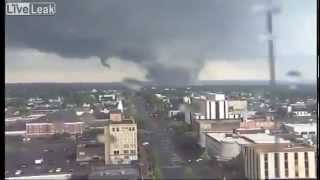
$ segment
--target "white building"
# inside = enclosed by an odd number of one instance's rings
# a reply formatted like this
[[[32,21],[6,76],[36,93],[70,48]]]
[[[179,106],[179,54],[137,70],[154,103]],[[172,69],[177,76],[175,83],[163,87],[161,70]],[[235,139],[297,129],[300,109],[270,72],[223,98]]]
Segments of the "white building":
[[[99,95],[99,102],[105,103],[109,104],[114,103],[117,101],[117,97],[116,94],[105,94],[103,95]]]
[[[194,113],[200,113],[200,116],[204,116],[204,118],[199,118],[202,119],[213,120],[234,119],[238,119],[243,118],[245,113],[247,110],[247,101],[239,100],[227,100],[223,94],[210,94],[210,96],[203,98],[192,98],[191,100],[191,104],[187,105],[190,108],[186,109],[185,116],[187,124],[190,118],[191,119]]]
[[[244,145],[251,144],[251,142],[231,133],[207,133],[206,136],[206,149],[209,155],[209,156],[213,157],[217,159],[217,161],[228,161],[238,156],[241,152],[241,150]]]
[[[234,129],[236,129],[240,127],[240,120],[223,120],[219,121],[213,120],[203,120],[199,119],[201,120],[195,120],[193,124],[192,123],[193,129],[197,134],[198,138],[198,143],[201,147],[205,148],[206,146],[206,134],[209,133],[232,133]]]
[[[303,124],[284,124],[284,127],[290,132],[297,135],[317,135],[317,124],[315,123],[307,123]]]
[[[241,137],[255,144],[276,144],[290,143],[290,141],[276,136],[265,133],[258,133],[256,134],[241,134]]]
[[[117,109],[123,113],[124,109],[123,105],[122,100],[119,100],[118,102]]]
[[[184,96],[183,98],[183,102],[187,104],[191,104],[191,98],[187,96]]]
[[[209,132],[211,133],[206,133],[206,140],[205,138],[206,144],[206,148],[208,153],[211,157],[215,157],[218,161],[228,161],[238,156],[241,152],[245,146],[252,144],[275,144],[276,142],[280,144],[286,144],[290,143],[290,141],[280,138],[276,139],[276,137],[268,134],[263,133],[247,134],[237,134],[226,132],[217,132],[213,133]]]
[[[177,110],[170,110],[168,113],[168,117],[171,118],[178,115],[181,111]]]
[[[128,119],[123,120],[118,118],[118,115],[117,118],[110,118],[110,122],[108,126],[106,126],[104,130],[105,138],[105,165],[114,164],[129,164],[133,161],[138,159],[138,154],[137,131],[137,125],[134,120]]]
[[[315,179],[316,177],[316,157],[315,148],[310,147],[305,145],[287,144],[276,144],[270,143],[268,144],[255,144],[244,147],[243,155],[244,155],[245,176],[250,179],[306,179],[310,178]]]
[[[311,114],[307,109],[307,105],[303,102],[297,102],[297,103],[289,105],[287,108],[288,113],[291,114],[295,117],[310,117],[311,115]]]

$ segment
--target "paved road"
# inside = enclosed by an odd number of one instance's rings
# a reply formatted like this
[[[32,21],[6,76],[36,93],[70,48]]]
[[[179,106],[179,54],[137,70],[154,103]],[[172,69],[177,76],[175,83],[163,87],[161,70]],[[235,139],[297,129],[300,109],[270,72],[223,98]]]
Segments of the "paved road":
[[[133,103],[135,104],[136,112],[138,112],[140,117],[144,122],[145,130],[153,133],[151,134],[145,135],[141,137],[142,141],[146,141],[150,142],[151,149],[157,154],[159,161],[158,163],[161,169],[162,178],[183,178],[184,167],[180,165],[182,161],[178,154],[175,151],[174,146],[171,139],[166,127],[162,124],[160,120],[151,119],[150,116],[151,111],[146,109],[145,102],[142,97],[137,96],[133,98]]]
[[[223,179],[223,177],[227,177],[227,179],[232,179],[237,178],[243,179],[242,173],[235,170],[230,169],[229,167],[214,161],[202,161],[198,163],[194,162],[195,156],[185,150],[184,161],[179,154],[181,152],[181,148],[180,151],[174,146],[172,139],[168,130],[168,122],[163,119],[155,120],[150,117],[151,108],[146,108],[145,101],[142,97],[138,96],[133,97],[133,102],[140,119],[144,121],[144,126],[146,131],[153,133],[151,135],[147,134],[141,137],[142,141],[146,141],[150,142],[152,151],[156,153],[160,160],[158,164],[160,168],[161,172],[161,178],[166,179],[188,179],[192,178],[211,179]],[[192,163],[188,163],[186,159],[191,159],[194,161]],[[192,171],[190,175],[190,170]]]

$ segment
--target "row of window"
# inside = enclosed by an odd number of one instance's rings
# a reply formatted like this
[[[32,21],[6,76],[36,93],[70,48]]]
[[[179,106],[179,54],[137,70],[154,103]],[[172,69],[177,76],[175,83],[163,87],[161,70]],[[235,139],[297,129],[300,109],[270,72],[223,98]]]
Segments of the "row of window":
[[[136,154],[136,152],[137,151],[133,150],[128,151],[130,150],[125,150],[124,149],[123,154],[129,154],[130,151],[130,154]],[[119,150],[115,150],[114,153],[114,155],[119,155],[120,153],[120,151]]]
[[[280,164],[279,155],[278,153],[274,153],[274,163],[275,177],[280,177],[280,173],[279,164]],[[295,176],[295,177],[299,177],[299,169],[298,164],[299,162],[298,158],[298,154],[296,151],[294,154]],[[309,177],[309,167],[308,156],[308,152],[305,152],[304,154],[305,172],[305,176],[308,177]],[[288,153],[284,153],[284,158],[285,176],[287,177],[289,176],[288,161]],[[265,178],[268,178],[268,154],[264,154],[264,160],[265,174]]]
[[[112,131],[115,132],[115,131],[118,132],[120,131],[119,128],[112,128]],[[129,127],[128,130],[131,131],[135,131],[135,127]]]

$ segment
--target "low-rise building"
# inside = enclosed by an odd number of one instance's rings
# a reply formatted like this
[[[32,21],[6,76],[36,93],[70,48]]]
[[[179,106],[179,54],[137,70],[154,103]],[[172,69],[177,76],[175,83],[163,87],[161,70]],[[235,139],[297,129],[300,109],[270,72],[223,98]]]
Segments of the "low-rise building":
[[[231,133],[236,129],[240,127],[240,120],[216,120],[218,121],[210,120],[194,120],[192,124],[193,128],[193,130],[197,133],[198,139],[198,144],[202,147],[204,148],[206,145],[206,133],[213,132],[211,133],[216,132]]]
[[[215,158],[218,161],[228,161],[236,157],[240,154],[242,149],[244,145],[253,143],[251,142],[238,136],[238,135],[230,133],[207,133],[206,136],[206,149],[208,153],[208,154],[211,158]]]
[[[259,119],[251,119],[243,121],[240,124],[240,128],[253,129],[257,128],[272,129],[279,128],[280,126],[278,122],[276,121],[267,120],[263,118]]]
[[[168,113],[168,117],[171,118],[178,115],[178,114],[182,112],[179,110],[170,110]]]
[[[58,112],[50,114],[44,117],[42,117],[34,121],[26,123],[26,136],[30,137],[45,136],[56,134],[66,133],[74,135],[77,134],[82,134],[84,127],[84,122],[80,121],[75,114],[75,112],[71,111],[58,111]]]
[[[298,135],[317,135],[317,124],[315,123],[296,124],[292,124],[286,123],[288,124],[284,124],[284,128],[290,132],[290,133]]]
[[[261,143],[272,144],[276,143],[281,144],[286,143],[286,144],[291,142],[280,137],[278,137],[264,133],[246,134],[232,133],[218,132],[220,133],[215,132],[217,133],[207,133],[206,136],[206,146],[205,146],[208,153],[212,158],[216,158],[219,161],[228,161],[232,159],[237,157],[242,152],[244,147],[251,144],[259,144]]]
[[[122,121],[123,115],[121,111],[118,110],[114,110],[109,113],[110,115],[110,120],[114,122],[118,122]]]

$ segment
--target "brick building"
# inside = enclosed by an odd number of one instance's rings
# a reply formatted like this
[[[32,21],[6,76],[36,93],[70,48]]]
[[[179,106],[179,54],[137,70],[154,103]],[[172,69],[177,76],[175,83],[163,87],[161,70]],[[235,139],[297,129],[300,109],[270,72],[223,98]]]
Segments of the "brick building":
[[[46,136],[50,135],[66,133],[74,135],[75,134],[82,134],[84,126],[84,122],[80,121],[73,111],[59,111],[38,119],[38,120],[27,123],[26,124],[26,136],[30,137],[39,136]]]

